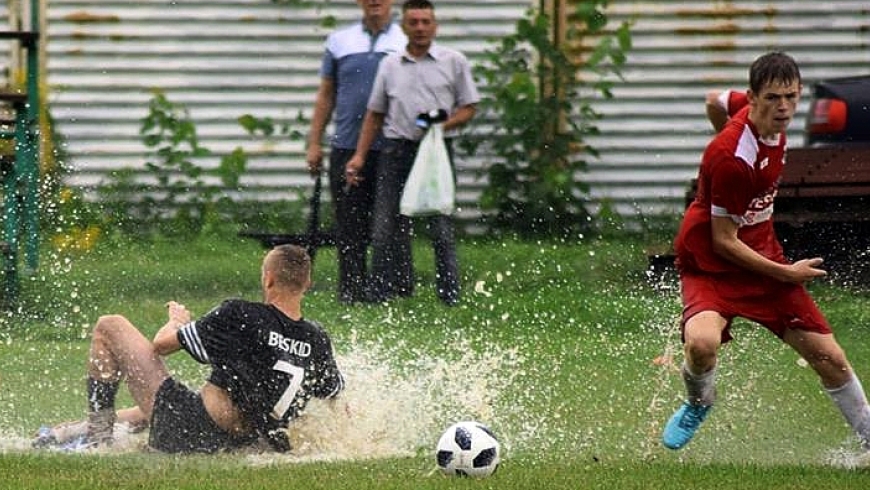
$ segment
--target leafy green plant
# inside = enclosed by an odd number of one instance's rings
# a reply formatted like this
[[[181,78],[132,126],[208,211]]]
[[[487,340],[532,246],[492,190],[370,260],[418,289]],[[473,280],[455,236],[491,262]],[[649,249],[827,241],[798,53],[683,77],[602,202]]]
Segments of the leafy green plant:
[[[289,121],[279,122],[270,117],[259,118],[251,114],[244,114],[238,118],[239,124],[252,136],[270,137],[278,135],[287,137],[293,141],[300,141],[304,139],[306,130],[311,121],[300,110],[294,119]]]
[[[199,145],[194,123],[190,119],[187,109],[168,100],[163,93],[157,91],[149,103],[149,114],[143,119],[140,131],[145,146],[152,150],[154,159],[146,162],[145,168],[154,177],[162,195],[151,193],[144,193],[142,202],[150,215],[158,215],[170,210],[174,211],[174,219],[156,222],[160,226],[165,226],[162,231],[170,233],[185,229],[197,231],[207,211],[206,207],[216,193],[216,189],[207,186],[204,180],[204,169],[193,160],[209,156],[211,151]]]
[[[606,33],[607,18],[603,12],[607,0],[579,2],[575,15],[579,21],[565,35],[564,44],[554,39],[551,19],[544,13],[532,10],[516,23],[516,33],[499,39],[496,47],[485,52],[484,61],[473,69],[475,74],[489,90],[479,105],[479,120],[493,122],[485,126],[479,124],[461,144],[464,151],[470,154],[481,152],[488,160],[483,171],[488,183],[482,194],[480,201],[490,226],[497,230],[509,230],[525,236],[568,236],[589,230],[592,220],[585,206],[588,187],[578,176],[588,167],[586,158],[599,155],[585,140],[587,136],[597,134],[596,122],[601,116],[593,107],[593,95],[612,98],[610,76],[618,76],[631,43],[628,24],[624,23],[612,33]],[[571,56],[567,47],[593,37],[598,40],[593,50],[580,62]],[[591,72],[599,78],[590,82],[584,78]]]
[[[213,154],[210,150],[200,145],[195,126],[186,107],[169,100],[159,89],[149,102],[149,112],[141,121],[140,133],[144,144],[150,151],[149,159],[145,164],[145,173],[155,181],[148,186],[140,181],[136,172],[126,169],[111,173],[111,182],[101,187],[101,191],[110,212],[125,231],[141,234],[156,231],[163,235],[194,235],[200,233],[210,220],[217,221],[221,210],[231,210],[233,205],[222,191],[238,188],[241,175],[246,171],[247,156],[241,147],[222,157],[216,168],[204,168],[199,161]],[[219,186],[207,181],[207,177],[216,177],[220,182]]]
[[[113,231],[117,230],[124,234],[143,236],[150,233],[150,229],[146,231],[145,218],[136,215],[141,213],[140,206],[132,195],[141,191],[141,186],[137,182],[138,173],[129,167],[113,169],[97,188],[104,223],[105,227]]]
[[[140,132],[144,143],[150,150],[144,172],[130,167],[114,170],[99,188],[105,228],[115,228],[123,234],[141,237],[154,235],[187,237],[203,234],[235,232],[240,228],[254,230],[287,230],[304,221],[304,196],[302,192],[290,193],[289,199],[273,202],[241,201],[231,198],[225,191],[238,189],[248,165],[248,155],[241,146],[223,156],[216,167],[205,168],[200,162],[214,154],[199,143],[195,125],[184,106],[171,101],[159,90],[149,102],[149,113],[142,121]],[[302,138],[301,126],[309,123],[300,111],[294,120],[282,121],[245,114],[236,120],[250,136],[257,138],[288,138],[294,141]]]

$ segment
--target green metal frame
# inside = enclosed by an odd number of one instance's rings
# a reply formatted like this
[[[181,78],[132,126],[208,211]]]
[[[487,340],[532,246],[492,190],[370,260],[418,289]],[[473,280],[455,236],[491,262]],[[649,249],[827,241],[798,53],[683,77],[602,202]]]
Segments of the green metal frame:
[[[14,131],[0,132],[0,138],[14,140],[14,163],[3,171],[3,255],[4,261],[3,302],[7,305],[16,303],[19,295],[19,253],[23,240],[25,273],[33,273],[39,266],[39,143],[39,114],[39,43],[40,9],[39,0],[30,0],[30,20],[31,30],[0,32],[0,38],[16,40],[25,57],[26,83],[26,93],[0,94],[0,99],[10,103],[15,113]]]

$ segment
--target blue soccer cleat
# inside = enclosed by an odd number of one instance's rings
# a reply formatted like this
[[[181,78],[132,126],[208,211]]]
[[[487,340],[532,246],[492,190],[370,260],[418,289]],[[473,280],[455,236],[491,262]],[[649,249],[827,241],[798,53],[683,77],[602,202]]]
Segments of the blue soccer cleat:
[[[58,444],[58,442],[52,427],[46,426],[39,427],[39,429],[35,438],[31,443],[33,448],[44,448],[54,446]]]
[[[59,445],[56,449],[58,452],[71,453],[85,453],[103,447],[111,445],[111,441],[103,442],[91,439],[86,434],[82,434],[71,439]]]
[[[662,442],[665,447],[674,450],[680,449],[689,443],[712,407],[711,405],[694,405],[685,401],[669,420],[665,427],[662,438]]]

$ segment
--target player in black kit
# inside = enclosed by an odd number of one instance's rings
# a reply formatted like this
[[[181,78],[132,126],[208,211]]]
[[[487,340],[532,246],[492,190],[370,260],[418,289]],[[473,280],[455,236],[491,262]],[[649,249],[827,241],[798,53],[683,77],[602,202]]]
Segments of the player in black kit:
[[[343,389],[344,380],[336,364],[330,338],[320,326],[302,318],[301,303],[310,283],[311,261],[304,249],[293,245],[281,245],[268,252],[262,266],[263,302],[227,300],[198,320],[191,321],[191,315],[182,304],[168,302],[169,319],[150,342],[124,317],[117,315],[101,316],[94,328],[88,365],[88,417],[85,436],[69,445],[73,450],[111,445],[117,415],[113,402],[120,383],[124,379],[138,408],[123,410],[125,421],[135,423],[150,422],[149,446],[160,451],[175,453],[198,452],[209,453],[243,447],[264,439],[276,451],[290,450],[285,429],[312,397],[332,398]],[[162,357],[184,349],[197,361],[211,366],[211,372],[198,394],[170,376]],[[55,436],[51,430],[43,430],[34,445],[47,445]]]

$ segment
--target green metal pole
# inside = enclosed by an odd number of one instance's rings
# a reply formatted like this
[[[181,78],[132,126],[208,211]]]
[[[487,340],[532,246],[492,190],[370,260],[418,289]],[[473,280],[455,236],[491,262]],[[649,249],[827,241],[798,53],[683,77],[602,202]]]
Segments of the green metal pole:
[[[23,142],[24,184],[24,232],[26,241],[24,254],[28,272],[36,271],[39,266],[39,119],[39,57],[38,42],[34,41],[27,51],[27,105],[25,109],[27,124]]]
[[[27,48],[27,76],[27,101],[26,110],[27,124],[23,150],[24,198],[24,204],[25,262],[29,273],[38,269],[39,245],[39,195],[40,157],[39,152],[40,140],[39,135],[40,131],[39,64],[40,7],[39,0],[31,0],[31,10],[30,29],[38,35]]]

